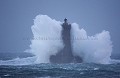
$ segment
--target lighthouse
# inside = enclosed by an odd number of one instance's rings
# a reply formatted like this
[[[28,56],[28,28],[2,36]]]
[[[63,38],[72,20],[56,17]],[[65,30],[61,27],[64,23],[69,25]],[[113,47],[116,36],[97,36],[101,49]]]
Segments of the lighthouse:
[[[64,46],[65,47],[56,54],[57,55],[52,55],[50,58],[50,62],[55,63],[72,63],[74,60],[78,62],[81,62],[81,59],[80,58],[75,56],[76,57],[73,56],[71,42],[71,24],[68,23],[66,18],[65,17],[64,22],[61,26],[62,26],[62,38]]]

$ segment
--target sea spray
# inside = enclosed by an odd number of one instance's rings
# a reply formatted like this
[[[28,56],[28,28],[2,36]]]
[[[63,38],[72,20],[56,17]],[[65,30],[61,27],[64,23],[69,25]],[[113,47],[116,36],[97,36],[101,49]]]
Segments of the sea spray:
[[[97,63],[101,63],[105,64],[108,63],[106,64],[110,63],[111,58],[110,60],[110,58],[112,50],[112,43],[110,39],[110,35],[108,31],[103,30],[102,32],[97,34],[93,36],[88,36],[86,31],[83,29],[82,28],[80,29],[78,24],[74,23],[73,22],[72,27],[71,33],[73,40],[72,38],[72,42],[73,54],[76,56],[78,56],[82,58],[83,60],[83,62],[90,63],[90,62]]]
[[[71,35],[73,36],[71,36],[73,52],[73,55],[76,56],[76,55],[82,58],[83,60],[83,62],[103,63],[106,64],[106,63],[108,64],[111,59],[110,58],[112,50],[112,43],[110,39],[110,35],[108,31],[103,30],[102,32],[97,34],[93,36],[88,36],[86,31],[83,29],[82,28],[80,29],[78,24],[74,23],[72,24]],[[37,56],[37,60],[35,60],[39,63],[46,63],[50,62],[49,59],[51,55],[55,55],[58,51],[64,47],[63,44],[62,40],[41,40],[35,41],[37,40],[32,40],[31,42],[32,44],[30,46],[30,52],[36,55]],[[61,22],[56,21],[52,19],[46,15],[39,15],[35,18],[34,23],[33,27],[32,25],[32,30],[34,37],[42,36],[43,37],[61,38],[61,30],[62,30],[61,26]],[[75,39],[72,39],[73,38]]]
[[[34,25],[31,27],[33,34],[34,39],[32,40],[31,41],[30,49],[29,52],[34,54],[37,58],[35,62],[38,63],[49,63],[50,61],[50,57],[51,55],[55,55],[59,50],[63,48],[63,43],[61,39],[60,40],[61,36],[61,30],[62,32],[61,22],[57,21],[53,19],[52,19],[46,15],[38,15],[34,20]],[[34,40],[37,38],[39,38],[38,40]]]

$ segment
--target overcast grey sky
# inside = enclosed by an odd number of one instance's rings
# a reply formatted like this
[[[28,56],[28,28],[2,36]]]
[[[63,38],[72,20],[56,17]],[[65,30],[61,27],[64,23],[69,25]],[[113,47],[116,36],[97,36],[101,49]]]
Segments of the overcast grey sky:
[[[26,49],[29,48],[30,41],[28,40],[24,40],[22,39],[28,37],[32,38],[31,26],[33,25],[33,20],[37,14],[44,14],[50,16],[50,17],[59,21],[63,21],[63,20],[65,17],[69,19],[67,20],[71,23],[75,22],[79,24],[81,28],[83,28],[87,31],[88,35],[93,35],[97,33],[99,33],[103,30],[107,30],[110,32],[111,38],[111,39],[113,42],[114,47],[113,48],[113,56],[118,57],[120,57],[120,34],[119,36],[120,30],[120,0],[0,0],[0,52],[22,52]]]

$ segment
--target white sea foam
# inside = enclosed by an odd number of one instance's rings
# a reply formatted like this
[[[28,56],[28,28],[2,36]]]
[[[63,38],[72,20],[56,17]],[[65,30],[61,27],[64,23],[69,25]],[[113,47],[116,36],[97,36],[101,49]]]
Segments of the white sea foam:
[[[36,62],[37,63],[49,63],[50,61],[49,59],[51,55],[55,55],[59,50],[63,48],[63,43],[61,39],[60,40],[61,36],[61,30],[62,32],[61,22],[57,21],[53,19],[52,19],[46,15],[38,15],[34,20],[34,25],[31,27],[33,34],[34,39],[32,40],[31,41],[30,49],[28,50],[31,54],[32,53],[37,57]],[[35,39],[38,38],[38,40]]]
[[[97,34],[93,36],[88,36],[86,31],[84,29],[80,28],[79,29],[79,25],[75,23],[73,23],[72,26],[72,32],[71,30],[72,37],[73,37],[77,38],[72,41],[73,47],[72,45],[73,49],[73,53],[76,57],[76,55],[82,57],[83,61],[84,62],[91,63],[89,62],[98,63],[102,63],[106,64],[106,63],[108,64],[109,63],[111,59],[110,58],[112,50],[112,43],[110,39],[110,35],[108,31],[103,30],[102,32]]]

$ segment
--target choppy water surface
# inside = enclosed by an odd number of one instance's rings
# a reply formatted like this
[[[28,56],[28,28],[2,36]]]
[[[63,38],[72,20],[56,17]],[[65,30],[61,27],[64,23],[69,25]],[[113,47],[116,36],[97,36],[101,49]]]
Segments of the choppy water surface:
[[[0,68],[0,78],[120,78],[120,64],[109,64],[105,65],[101,64],[36,64],[32,65],[14,65],[16,66],[12,65],[1,65]]]

